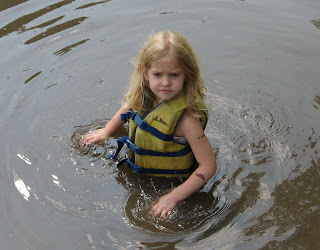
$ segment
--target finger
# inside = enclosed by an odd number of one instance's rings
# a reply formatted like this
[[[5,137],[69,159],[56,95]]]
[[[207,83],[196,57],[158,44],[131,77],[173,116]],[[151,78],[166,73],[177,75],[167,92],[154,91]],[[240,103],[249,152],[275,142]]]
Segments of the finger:
[[[93,134],[89,134],[89,133],[85,135],[84,138],[83,138],[86,143],[90,143],[94,142],[96,136]]]
[[[80,143],[85,145],[88,144],[89,138],[87,137],[83,137],[80,141]]]
[[[161,210],[159,209],[155,206],[150,210],[150,215],[152,215],[152,217],[157,217],[161,214]]]
[[[93,143],[93,140],[91,138],[87,138],[82,141],[81,142],[82,145],[87,146],[88,146]]]
[[[85,143],[86,145],[86,140],[87,139],[83,138],[80,140],[80,144],[84,145]]]
[[[85,134],[84,137],[83,135],[80,141],[82,143],[84,143],[89,140],[90,136],[89,134]]]
[[[158,217],[161,213],[161,211],[156,211],[151,215],[154,217]]]
[[[153,214],[155,212],[159,199],[158,199],[154,201],[150,210],[149,209],[149,214]]]
[[[154,216],[154,214],[156,210],[154,206],[149,210],[148,214]]]
[[[160,214],[160,218],[165,218],[166,216],[166,212],[164,211]]]
[[[161,218],[165,218],[169,216],[171,213],[170,209],[169,211],[163,211],[160,216]]]

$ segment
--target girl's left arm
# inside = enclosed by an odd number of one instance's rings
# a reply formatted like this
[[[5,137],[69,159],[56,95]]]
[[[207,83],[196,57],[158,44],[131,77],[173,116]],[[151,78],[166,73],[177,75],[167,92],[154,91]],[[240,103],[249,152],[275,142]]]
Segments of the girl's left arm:
[[[156,203],[151,209],[150,212],[153,216],[158,217],[156,216],[164,217],[170,214],[178,202],[186,198],[198,190],[215,174],[216,170],[216,162],[214,154],[211,146],[203,130],[199,119],[186,112],[179,124],[176,131],[176,136],[184,136],[187,140],[192,149],[194,155],[199,165],[197,169],[192,173],[186,181],[177,187],[169,193],[159,198]]]

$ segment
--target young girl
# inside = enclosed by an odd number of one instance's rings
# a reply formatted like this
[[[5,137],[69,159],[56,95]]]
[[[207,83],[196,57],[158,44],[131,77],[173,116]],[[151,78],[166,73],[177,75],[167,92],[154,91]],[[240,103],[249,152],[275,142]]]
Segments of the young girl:
[[[118,140],[119,151],[124,142],[129,148],[129,159],[124,160],[129,168],[138,173],[159,176],[185,176],[189,178],[169,193],[159,198],[152,207],[149,213],[156,217],[165,217],[170,214],[177,203],[200,189],[216,172],[216,162],[212,148],[204,132],[208,117],[208,113],[203,100],[206,86],[201,76],[197,60],[191,46],[181,34],[174,32],[160,32],[148,38],[140,52],[135,70],[131,78],[129,89],[119,110],[105,127],[87,134],[82,138],[81,143],[87,145],[94,143],[100,144],[113,135],[128,119],[129,123],[129,137],[124,137]]]

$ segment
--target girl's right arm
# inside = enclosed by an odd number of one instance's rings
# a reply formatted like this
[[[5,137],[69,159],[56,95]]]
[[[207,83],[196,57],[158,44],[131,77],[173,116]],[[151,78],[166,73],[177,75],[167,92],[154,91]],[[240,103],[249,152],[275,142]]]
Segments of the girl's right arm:
[[[88,145],[94,143],[101,144],[116,132],[125,122],[121,120],[121,114],[125,113],[128,111],[123,107],[121,107],[111,120],[108,122],[104,128],[98,129],[85,135],[80,141],[81,144]]]

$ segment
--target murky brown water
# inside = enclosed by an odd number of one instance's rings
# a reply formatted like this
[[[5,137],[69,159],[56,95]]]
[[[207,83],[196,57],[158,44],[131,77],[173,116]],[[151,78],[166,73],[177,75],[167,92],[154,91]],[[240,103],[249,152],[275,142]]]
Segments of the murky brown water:
[[[0,148],[1,159],[0,182],[1,191],[0,226],[1,249],[203,249],[320,249],[320,242],[320,147],[319,142],[320,112],[320,52],[319,1],[275,0],[254,1],[250,0],[152,1],[140,0],[114,1],[67,0],[61,1],[18,0],[12,1],[0,0],[0,44],[1,54],[0,125],[2,141]],[[206,132],[217,156],[218,172],[201,191],[181,203],[170,218],[163,220],[154,220],[145,215],[149,205],[155,199],[183,180],[162,180],[134,175],[125,168],[115,169],[115,163],[104,158],[117,145],[114,139],[104,145],[85,149],[79,146],[79,138],[88,131],[103,126],[118,108],[132,69],[130,62],[148,34],[161,30],[175,30],[184,34],[191,42],[199,55],[209,89],[207,97],[210,119]],[[114,138],[119,137],[126,133],[125,127]]]

